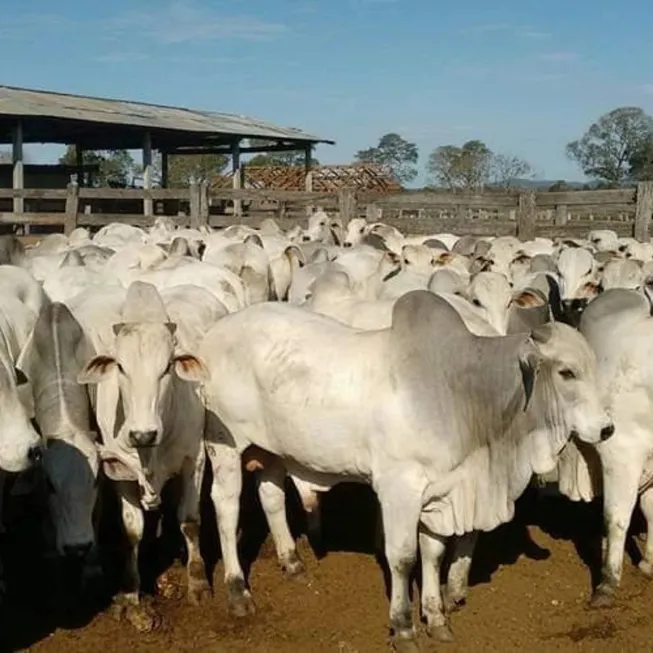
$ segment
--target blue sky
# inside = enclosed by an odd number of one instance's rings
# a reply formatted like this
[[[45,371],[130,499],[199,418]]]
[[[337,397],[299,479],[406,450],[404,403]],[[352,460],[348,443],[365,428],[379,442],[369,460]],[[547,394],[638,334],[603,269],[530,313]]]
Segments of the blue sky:
[[[419,145],[422,168],[432,148],[480,137],[495,151],[519,155],[531,162],[539,178],[583,178],[564,153],[565,143],[579,136],[601,114],[617,106],[634,105],[653,113],[653,3],[649,0],[614,1],[532,0],[460,0],[446,3],[436,0],[131,0],[95,3],[86,0],[22,0],[4,8],[0,31],[0,83],[240,113],[303,129],[337,141],[337,146],[320,146],[316,156],[325,163],[348,163],[357,150],[374,144],[382,134],[393,130]]]

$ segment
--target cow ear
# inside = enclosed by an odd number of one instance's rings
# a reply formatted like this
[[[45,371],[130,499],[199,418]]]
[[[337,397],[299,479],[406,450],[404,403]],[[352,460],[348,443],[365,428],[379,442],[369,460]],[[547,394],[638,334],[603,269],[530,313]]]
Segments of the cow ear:
[[[518,306],[524,308],[532,308],[539,307],[547,303],[545,298],[539,293],[529,289],[527,289],[520,292],[513,298],[512,302]]]
[[[109,356],[103,355],[95,357],[88,362],[82,371],[80,371],[77,377],[78,384],[95,384],[100,382],[116,365],[115,359]]]
[[[541,362],[541,358],[534,352],[530,352],[526,355],[519,358],[519,365],[522,378],[522,382],[525,396],[524,413],[528,408],[533,392],[536,378]]]
[[[553,328],[552,323],[548,322],[537,327],[531,331],[531,337],[535,343],[540,344],[546,344],[550,340],[553,335]]]
[[[199,383],[208,380],[209,376],[209,371],[200,359],[190,354],[181,354],[174,357],[175,370],[178,377],[186,381]]]

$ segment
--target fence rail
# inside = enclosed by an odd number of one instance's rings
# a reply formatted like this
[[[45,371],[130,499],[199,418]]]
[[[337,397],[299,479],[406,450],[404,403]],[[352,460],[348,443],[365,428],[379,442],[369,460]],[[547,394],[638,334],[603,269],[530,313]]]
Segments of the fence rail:
[[[148,227],[158,215],[169,215],[180,224],[195,227],[206,225],[221,227],[236,223],[258,225],[265,217],[273,217],[283,228],[305,222],[307,215],[318,208],[338,212],[345,223],[356,217],[387,222],[408,233],[454,232],[481,235],[516,235],[521,238],[582,235],[591,229],[612,229],[622,236],[633,236],[641,241],[649,241],[653,208],[653,182],[640,182],[636,188],[612,190],[540,192],[535,191],[468,193],[432,191],[405,191],[384,194],[343,189],[336,193],[289,190],[210,188],[207,183],[194,184],[184,189],[113,189],[81,188],[71,183],[67,189],[0,189],[0,225],[12,225],[60,227],[67,233],[79,226],[99,227],[115,221]],[[23,211],[11,211],[17,199],[23,206]]]

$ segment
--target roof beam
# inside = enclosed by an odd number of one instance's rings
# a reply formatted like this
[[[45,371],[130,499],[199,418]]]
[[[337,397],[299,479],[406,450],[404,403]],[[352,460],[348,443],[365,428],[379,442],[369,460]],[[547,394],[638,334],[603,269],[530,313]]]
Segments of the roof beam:
[[[279,152],[306,151],[306,144],[301,143],[295,144],[281,144],[266,146],[241,147],[239,151],[242,154],[266,153]],[[166,151],[171,155],[188,155],[211,154],[221,154],[232,155],[232,146],[227,147],[222,146],[218,147],[182,147]]]

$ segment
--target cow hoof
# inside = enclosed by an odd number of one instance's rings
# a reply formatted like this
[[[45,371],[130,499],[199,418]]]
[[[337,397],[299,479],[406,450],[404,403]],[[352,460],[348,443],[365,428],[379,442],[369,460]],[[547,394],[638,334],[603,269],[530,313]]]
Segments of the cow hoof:
[[[188,587],[188,599],[190,604],[194,606],[199,606],[211,597],[212,593],[210,585],[206,579],[190,579]]]
[[[294,552],[280,561],[282,569],[287,578],[292,579],[304,577],[306,571],[304,564],[295,552]]]
[[[590,607],[599,609],[611,607],[614,603],[614,590],[606,586],[599,585],[594,592],[590,602]]]
[[[125,619],[140,633],[149,633],[156,629],[161,624],[161,618],[152,606],[141,603],[137,605],[127,605],[125,612]]]
[[[443,643],[448,643],[454,641],[453,633],[447,624],[444,625],[436,626],[427,626],[426,633],[427,631],[428,636],[437,641]]]
[[[183,587],[174,579],[173,575],[167,572],[165,572],[159,576],[156,581],[156,591],[158,595],[167,600],[180,600],[183,596]]]
[[[250,593],[245,586],[244,580],[239,577],[228,582],[228,608],[231,615],[237,618],[242,618],[255,614],[255,605]]]
[[[454,593],[449,592],[449,590],[445,588],[443,595],[443,600],[444,608],[446,613],[452,613],[457,611],[461,609],[466,603],[466,596],[462,595],[457,595]]]
[[[394,637],[391,641],[391,649],[397,653],[420,653],[421,649],[416,639],[414,638],[398,637]]]
[[[638,568],[645,577],[649,579],[653,579],[653,564],[646,560],[642,559],[638,564]]]

